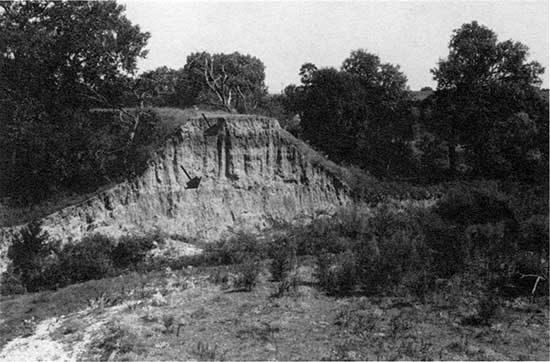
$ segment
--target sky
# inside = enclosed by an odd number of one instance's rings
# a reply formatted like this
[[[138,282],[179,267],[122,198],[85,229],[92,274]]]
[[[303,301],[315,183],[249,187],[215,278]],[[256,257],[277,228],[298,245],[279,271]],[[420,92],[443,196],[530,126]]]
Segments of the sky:
[[[546,70],[543,76],[543,87],[549,87],[549,1],[354,1],[260,1],[248,2],[226,1],[132,1],[119,1],[126,6],[126,16],[143,30],[152,33],[147,48],[149,52],[148,57],[138,62],[139,72],[151,70],[163,65],[176,69],[183,67],[189,54],[198,51],[229,53],[234,51],[252,55],[262,60],[266,67],[266,83],[270,93],[278,93],[289,83],[299,84],[299,67],[308,61],[319,67],[339,67],[352,50],[363,48],[380,56],[381,61],[399,65],[407,77],[409,87],[414,90],[427,86],[436,87],[429,69],[434,68],[438,59],[446,57],[451,33],[463,24],[475,20],[495,31],[500,41],[511,39],[522,42],[530,48],[530,59],[540,62]]]

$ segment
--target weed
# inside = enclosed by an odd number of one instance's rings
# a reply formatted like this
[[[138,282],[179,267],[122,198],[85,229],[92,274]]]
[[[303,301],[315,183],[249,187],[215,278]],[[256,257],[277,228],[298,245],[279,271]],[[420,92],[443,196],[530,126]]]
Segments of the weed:
[[[257,259],[251,259],[253,260],[246,261],[242,264],[237,267],[237,276],[234,283],[234,287],[237,289],[241,289],[247,291],[251,291],[256,284],[258,276],[260,272],[260,261]]]
[[[209,314],[204,307],[201,306],[190,314],[191,318],[194,319],[198,320],[205,319],[208,315]]]
[[[170,333],[174,327],[175,317],[173,314],[166,314],[162,316],[162,322],[165,329],[165,333]]]
[[[282,280],[278,283],[277,290],[271,297],[278,298],[283,297],[283,296],[292,294],[296,292],[299,282],[297,275],[294,273],[288,275]]]
[[[480,326],[486,326],[490,325],[491,319],[496,316],[499,306],[496,296],[489,293],[487,293],[482,296],[478,302],[478,307],[476,313],[463,319],[461,323],[465,325]]]
[[[264,342],[268,342],[272,341],[275,336],[280,330],[278,326],[274,326],[267,322],[263,321],[263,322],[252,325],[247,326],[247,327],[237,331],[236,337],[240,339],[251,338]]]
[[[400,341],[397,347],[395,352],[395,356],[393,356],[389,359],[396,359],[409,358],[412,360],[420,360],[422,361],[433,360],[432,355],[432,351],[433,345],[429,342],[427,342],[422,339],[419,341],[413,338],[409,338]]]
[[[368,303],[361,303],[347,305],[339,311],[335,319],[335,324],[344,329],[349,331],[353,334],[365,339],[373,335],[379,321],[379,317],[373,312],[373,306]]]
[[[160,321],[158,316],[154,311],[152,307],[148,306],[145,310],[145,312],[141,317],[141,319],[145,321],[151,323]]]
[[[191,353],[196,356],[198,360],[207,361],[211,361],[215,360],[220,361],[224,360],[226,352],[220,352],[217,345],[211,346],[206,342],[199,341]]]
[[[406,335],[413,329],[415,321],[413,319],[412,313],[406,310],[401,310],[397,315],[390,319],[390,331],[391,335],[395,338],[399,336],[403,336]]]
[[[221,289],[225,289],[229,288],[232,281],[233,277],[232,273],[229,272],[229,268],[227,267],[223,267],[223,269],[217,269],[210,273],[208,278],[209,282],[210,282],[217,285],[221,285]]]
[[[72,318],[65,320],[61,325],[56,331],[52,333],[52,337],[57,338],[68,335],[73,334],[74,334],[85,329],[86,328],[86,324],[80,320],[79,320],[75,318]]]
[[[107,307],[113,306],[122,302],[123,298],[121,296],[117,295],[108,295],[108,294],[104,292],[100,292],[99,295],[94,298],[88,299],[88,306],[94,309],[98,308],[98,309],[102,310]]]
[[[104,361],[109,360],[114,360],[116,356],[120,356],[132,352],[138,354],[146,351],[143,341],[138,335],[128,329],[128,327],[116,322],[110,322],[104,326],[100,332],[100,335],[93,339],[90,346],[90,351],[94,354],[99,354],[100,360]]]

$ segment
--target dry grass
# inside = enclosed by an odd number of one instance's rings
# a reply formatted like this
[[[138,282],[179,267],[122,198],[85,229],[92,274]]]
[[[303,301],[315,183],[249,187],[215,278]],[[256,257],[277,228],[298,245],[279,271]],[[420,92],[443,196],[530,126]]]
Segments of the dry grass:
[[[83,340],[89,340],[83,357],[91,359],[108,358],[131,360],[221,360],[343,360],[405,359],[486,360],[549,360],[548,325],[548,307],[531,300],[519,299],[502,304],[496,317],[487,326],[469,326],[459,323],[472,309],[469,297],[439,293],[421,303],[409,297],[351,297],[338,299],[321,294],[311,286],[309,263],[300,266],[301,279],[295,293],[274,298],[279,283],[271,282],[265,269],[252,292],[228,291],[206,281],[217,269],[208,268],[127,276],[80,284],[54,292],[22,296],[1,302],[3,326],[11,326],[34,317],[36,321],[58,315],[61,321],[59,329],[51,332],[52,338],[65,344],[70,348]],[[100,291],[123,296],[110,304],[90,308],[90,299]],[[2,327],[2,343],[18,335],[32,333],[32,329],[15,331]],[[86,327],[77,322],[83,312],[87,319]],[[101,325],[92,329],[94,322]]]

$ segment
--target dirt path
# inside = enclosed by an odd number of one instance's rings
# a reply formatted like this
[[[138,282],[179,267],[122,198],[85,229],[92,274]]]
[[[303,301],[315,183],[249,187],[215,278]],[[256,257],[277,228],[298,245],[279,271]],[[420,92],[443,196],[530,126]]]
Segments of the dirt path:
[[[51,318],[41,322],[37,327],[34,334],[26,337],[19,337],[9,342],[0,353],[0,359],[3,361],[12,361],[14,362],[25,361],[29,362],[34,361],[76,361],[77,351],[66,351],[66,346],[51,339],[50,332],[58,328],[61,322],[56,318]]]

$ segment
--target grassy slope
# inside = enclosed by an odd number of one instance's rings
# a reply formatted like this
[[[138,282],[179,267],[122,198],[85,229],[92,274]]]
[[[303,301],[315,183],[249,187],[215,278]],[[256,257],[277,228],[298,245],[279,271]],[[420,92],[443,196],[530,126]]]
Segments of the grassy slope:
[[[171,272],[156,272],[145,275],[131,274],[122,277],[89,282],[68,287],[55,292],[45,292],[3,300],[0,304],[3,320],[0,332],[2,346],[15,336],[31,335],[33,325],[41,320],[57,316],[56,327],[50,331],[50,338],[64,345],[68,351],[84,340],[85,347],[80,356],[88,359],[109,358],[139,360],[154,360],[223,359],[240,360],[403,359],[444,359],[465,360],[477,359],[504,360],[509,359],[548,360],[548,310],[527,300],[519,299],[502,307],[496,320],[489,326],[463,326],[458,322],[461,316],[470,313],[467,303],[459,302],[442,293],[424,303],[405,298],[363,298],[352,297],[337,299],[323,295],[312,287],[312,259],[301,260],[300,276],[301,284],[295,292],[280,298],[272,297],[278,283],[270,282],[266,270],[261,277],[260,282],[252,292],[225,290],[208,280],[219,268],[200,268]],[[160,302],[155,293],[164,295]],[[20,340],[21,348],[25,348],[24,340]]]

